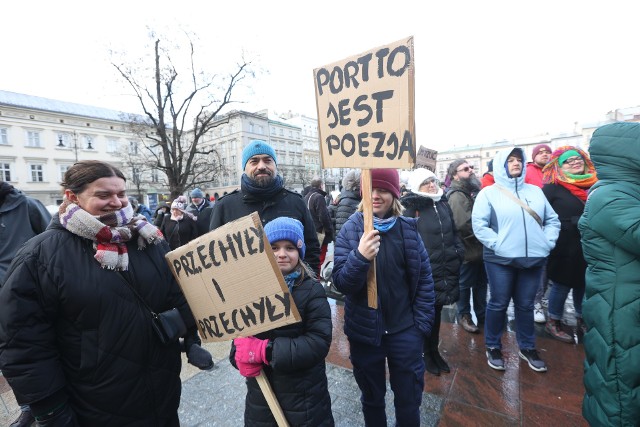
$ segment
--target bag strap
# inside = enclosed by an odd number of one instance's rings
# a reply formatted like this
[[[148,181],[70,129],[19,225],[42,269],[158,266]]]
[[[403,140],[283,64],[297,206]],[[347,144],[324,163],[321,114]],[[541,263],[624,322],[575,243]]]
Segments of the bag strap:
[[[147,310],[151,313],[154,318],[158,316],[157,315],[146,302],[142,297],[135,289],[130,282],[125,274],[121,272],[119,272],[120,275],[132,291],[134,294],[140,301]]]
[[[536,221],[543,228],[543,222],[539,215],[532,209],[520,199],[499,184],[494,184],[499,190],[510,198],[518,204],[528,212]]]

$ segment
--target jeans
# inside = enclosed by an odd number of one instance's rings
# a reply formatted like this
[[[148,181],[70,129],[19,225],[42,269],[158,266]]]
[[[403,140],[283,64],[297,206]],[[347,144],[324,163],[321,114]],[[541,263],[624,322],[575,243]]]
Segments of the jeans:
[[[375,346],[364,344],[350,340],[350,357],[353,367],[353,374],[361,392],[362,409],[366,427],[387,427],[387,421],[385,407],[386,379],[385,358],[389,369],[389,382],[394,395],[394,403],[396,415],[396,426],[420,427],[420,416],[419,409],[422,401],[425,367],[422,355],[423,349],[424,335],[416,327],[410,327],[401,332],[390,335],[383,335],[381,345]]]
[[[510,300],[513,299],[515,316],[516,337],[520,350],[526,350],[535,349],[534,317],[533,313],[535,296],[539,285],[543,267],[519,268],[489,262],[485,262],[490,288],[490,299],[488,303],[485,325],[485,347],[501,349],[501,337],[504,330],[506,313]]]
[[[562,320],[564,310],[564,306],[568,295],[572,288],[557,282],[553,281],[549,296],[548,314],[551,319],[558,320]],[[573,300],[575,311],[576,318],[582,318],[582,301],[585,291],[585,287],[580,287],[578,288],[573,288]]]
[[[542,266],[542,271],[541,278],[538,290],[536,294],[534,303],[537,304],[541,303],[544,296],[546,292],[548,287],[547,268],[546,261],[543,267]]]
[[[457,302],[457,311],[459,317],[465,314],[470,314],[471,310],[470,301],[472,291],[473,293],[473,307],[479,324],[484,323],[486,306],[487,286],[487,276],[484,264],[481,260],[480,262],[467,262],[462,264],[460,268],[459,287],[459,298]]]

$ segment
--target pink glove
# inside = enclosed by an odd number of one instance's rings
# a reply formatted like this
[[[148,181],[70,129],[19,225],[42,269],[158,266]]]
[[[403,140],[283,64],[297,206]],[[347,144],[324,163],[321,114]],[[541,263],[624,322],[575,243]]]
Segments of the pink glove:
[[[248,378],[251,377],[256,377],[259,375],[263,365],[262,364],[246,363],[240,362],[236,359],[236,364],[238,368],[241,375]]]
[[[269,365],[265,354],[268,340],[262,340],[251,336],[245,338],[241,337],[234,339],[234,341],[236,348],[235,359],[237,364],[241,363],[264,364]]]

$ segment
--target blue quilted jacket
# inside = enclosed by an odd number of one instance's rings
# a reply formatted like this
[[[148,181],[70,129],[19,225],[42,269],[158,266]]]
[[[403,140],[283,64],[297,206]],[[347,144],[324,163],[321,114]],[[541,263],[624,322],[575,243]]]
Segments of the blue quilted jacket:
[[[345,296],[345,323],[344,330],[349,339],[366,344],[379,346],[384,332],[383,327],[382,314],[378,303],[378,309],[368,308],[366,279],[370,263],[356,250],[365,227],[362,212],[355,212],[340,230],[335,243],[333,279],[336,286]],[[404,251],[408,268],[406,273],[410,288],[414,322],[415,326],[427,336],[430,334],[434,318],[435,295],[430,263],[426,250],[417,229],[415,219],[400,216],[399,220],[404,238]],[[385,262],[379,258],[376,262]]]

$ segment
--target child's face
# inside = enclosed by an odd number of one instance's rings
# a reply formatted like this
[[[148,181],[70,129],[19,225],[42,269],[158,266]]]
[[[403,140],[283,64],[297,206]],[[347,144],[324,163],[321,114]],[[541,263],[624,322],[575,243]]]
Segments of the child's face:
[[[283,240],[272,243],[271,247],[273,251],[279,268],[283,275],[287,275],[293,271],[297,265],[299,260],[299,253],[297,247],[291,242],[286,240]]]

